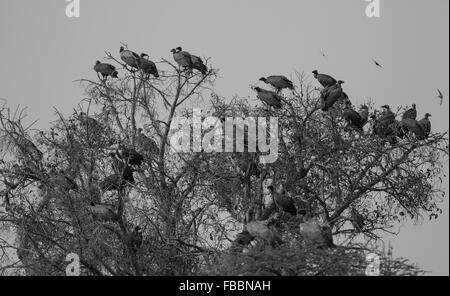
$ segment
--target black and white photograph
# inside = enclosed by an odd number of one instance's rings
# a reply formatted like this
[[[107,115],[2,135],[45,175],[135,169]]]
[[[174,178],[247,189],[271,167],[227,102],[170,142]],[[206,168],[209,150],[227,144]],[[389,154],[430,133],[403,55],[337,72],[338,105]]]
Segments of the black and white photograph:
[[[153,282],[166,281],[168,295],[232,295],[243,292],[259,296],[280,291],[279,277],[290,277],[293,284],[299,284],[298,277],[424,277],[449,276],[449,0],[245,0],[126,0],[0,0],[0,261],[0,277],[148,277]]]

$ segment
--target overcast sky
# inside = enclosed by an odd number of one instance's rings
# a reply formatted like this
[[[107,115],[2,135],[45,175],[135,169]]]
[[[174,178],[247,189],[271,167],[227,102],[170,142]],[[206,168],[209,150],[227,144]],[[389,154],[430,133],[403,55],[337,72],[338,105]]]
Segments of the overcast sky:
[[[378,106],[389,104],[393,107],[416,103],[420,118],[427,112],[432,114],[433,130],[447,131],[449,124],[448,98],[440,108],[435,89],[439,87],[447,98],[449,93],[449,0],[381,0],[381,18],[369,19],[365,14],[366,1],[362,0],[260,0],[248,1],[180,0],[126,0],[81,0],[81,17],[69,19],[65,14],[66,2],[62,0],[33,1],[29,0],[0,0],[0,52],[2,56],[0,67],[0,98],[5,98],[12,107],[16,105],[29,106],[29,118],[40,119],[39,125],[44,127],[54,118],[53,106],[68,114],[83,97],[83,91],[73,80],[81,78],[96,78],[92,68],[97,59],[102,59],[106,49],[117,55],[121,41],[137,52],[148,52],[152,60],[171,59],[170,49],[179,46],[198,55],[211,57],[214,67],[219,68],[221,77],[216,84],[217,92],[224,96],[254,94],[249,88],[259,77],[271,74],[293,75],[294,69],[310,73],[314,68],[346,81],[344,88],[354,104],[361,103],[367,98],[372,98]],[[410,259],[436,275],[449,275],[449,204],[447,198],[443,205],[444,213],[438,221],[426,222],[419,226],[405,225],[399,235],[385,240],[393,243],[395,255]],[[383,69],[374,66],[370,58],[374,58],[383,65]],[[448,198],[448,178],[445,185]]]

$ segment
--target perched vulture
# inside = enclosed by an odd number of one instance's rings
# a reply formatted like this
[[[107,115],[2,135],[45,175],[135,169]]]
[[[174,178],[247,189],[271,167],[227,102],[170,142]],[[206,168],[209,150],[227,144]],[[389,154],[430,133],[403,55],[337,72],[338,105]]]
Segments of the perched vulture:
[[[188,52],[184,51],[183,52],[181,47],[176,48],[178,49],[172,49],[171,52],[173,53],[173,57],[174,59],[180,67],[187,68],[192,68],[192,63],[191,56]]]
[[[122,60],[123,61],[128,65],[134,68],[138,69],[140,66],[140,56],[136,53],[130,50],[126,49],[125,50],[123,46],[121,47],[120,48],[120,56]]]
[[[326,225],[321,225],[317,220],[311,219],[305,222],[300,224],[300,232],[304,238],[321,247],[334,247],[332,235],[330,227]]]
[[[419,121],[420,126],[421,125],[423,130],[425,134],[425,138],[428,138],[431,132],[431,123],[429,119],[430,116],[431,118],[431,114],[427,113],[426,113],[424,118],[423,119]]]
[[[382,108],[383,110],[380,118],[379,119],[380,123],[387,126],[395,122],[395,115],[391,110],[389,105],[383,105]]]
[[[159,77],[158,69],[157,68],[154,62],[149,60],[148,57],[148,55],[144,53],[141,53],[139,61],[140,67],[141,70],[146,74],[150,75],[150,74],[157,78]]]
[[[105,79],[109,76],[116,78],[118,78],[118,73],[114,66],[110,64],[105,63],[101,63],[101,62],[97,60],[95,65],[94,67],[94,71],[101,74],[104,79]]]
[[[390,120],[380,121],[380,119],[377,119],[376,115],[372,115],[370,118],[372,119],[372,124],[373,134],[377,135],[378,136],[382,139],[389,142],[392,146],[398,143],[397,137],[401,137],[402,139],[402,134],[404,133],[401,128],[399,123],[395,120],[395,116],[394,115],[394,120],[392,123]]]
[[[273,247],[275,247],[281,244],[282,244],[282,240],[279,234],[275,231],[269,228],[264,221],[253,221],[247,224],[246,225],[246,229],[250,235],[256,238],[260,238]]]
[[[267,186],[270,191],[273,198],[275,204],[285,212],[290,214],[294,216],[297,215],[297,209],[292,198],[288,195],[284,188],[284,187],[281,183],[279,187],[275,190],[273,186]]]
[[[424,130],[421,124],[417,121],[413,119],[409,118],[404,118],[400,123],[401,128],[407,133],[407,132],[411,132],[415,135],[417,139],[422,140],[426,139],[426,135]]]
[[[115,221],[118,219],[118,215],[114,206],[105,204],[96,204],[92,202],[90,205],[89,210],[91,213],[94,219],[98,221]]]
[[[343,112],[343,116],[350,126],[356,129],[361,132],[363,131],[363,126],[367,123],[368,117],[368,108],[365,106],[362,107],[362,111],[361,114],[352,109],[350,101],[347,101]]]
[[[416,120],[417,116],[417,113],[416,106],[417,105],[413,104],[411,109],[408,109],[408,110],[404,112],[402,119],[411,119]]]
[[[99,184],[101,189],[104,191],[120,190],[124,188],[127,184],[134,184],[135,180],[134,179],[133,173],[134,171],[129,166],[125,166],[125,167],[122,174],[116,173],[108,176]]]
[[[334,85],[324,89],[321,93],[322,107],[322,111],[326,111],[334,105],[337,101],[341,99],[343,93],[342,86],[341,86],[344,82],[340,80],[335,84]]]
[[[253,88],[257,93],[257,98],[259,99],[271,107],[273,107],[276,109],[280,109],[282,106],[282,101],[281,97],[274,92],[262,89],[258,87]]]
[[[136,139],[136,144],[138,149],[145,155],[157,155],[159,151],[159,147],[158,146],[154,140],[148,137],[143,133],[143,129],[139,127],[138,132]]]
[[[119,147],[116,152],[117,157],[126,163],[130,165],[139,167],[141,166],[143,161],[144,161],[144,157],[134,149],[132,148],[123,147]]]
[[[191,55],[188,53],[190,56],[191,61],[191,65],[190,67],[199,71],[205,76],[208,71],[208,70],[206,66],[203,62],[201,58],[197,56],[193,55]],[[182,48],[180,47],[178,47],[176,48],[177,52],[182,52]]]
[[[319,74],[317,70],[315,70],[312,72],[314,75],[314,79],[315,77],[324,88],[329,87],[330,87],[336,84],[337,82],[334,78],[328,75],[324,74]]]
[[[259,79],[261,81],[267,84],[269,84],[275,88],[277,93],[278,93],[283,89],[288,88],[286,89],[294,90],[294,86],[292,82],[287,78],[285,76],[279,75],[275,75],[273,76],[263,77]]]

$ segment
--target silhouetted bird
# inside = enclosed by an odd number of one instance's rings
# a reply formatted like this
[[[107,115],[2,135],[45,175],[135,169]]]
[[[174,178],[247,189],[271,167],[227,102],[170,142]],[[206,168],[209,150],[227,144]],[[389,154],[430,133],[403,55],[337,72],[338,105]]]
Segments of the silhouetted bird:
[[[442,106],[444,97],[441,91],[439,90],[441,89],[437,89],[438,94],[437,97],[438,98],[440,99],[440,106]]]
[[[122,60],[123,61],[128,65],[134,68],[138,69],[140,65],[140,56],[136,53],[130,50],[126,49],[122,46],[120,48],[120,56]]]
[[[96,61],[96,63],[94,66],[94,71],[101,74],[103,78],[103,79],[107,79],[108,76],[115,77],[113,78],[118,78],[118,73],[113,65],[106,63],[101,63],[100,61]]]
[[[431,118],[431,114],[427,113],[426,113],[424,118],[423,119],[419,121],[420,126],[421,125],[423,130],[425,134],[425,138],[428,138],[431,132],[431,123],[429,119],[430,116]]]
[[[181,47],[177,47],[177,49],[172,49],[171,52],[173,53],[173,57],[174,59],[180,67],[187,68],[192,68],[192,63],[191,56],[188,52],[184,51],[183,52]]]
[[[411,119],[416,120],[417,116],[416,104],[412,104],[412,108],[411,108],[404,112],[402,119],[406,119],[407,118]]]
[[[253,88],[257,93],[257,98],[259,99],[271,107],[273,107],[276,109],[280,109],[282,106],[282,101],[281,97],[274,92],[262,89],[258,87]]]
[[[286,89],[294,90],[294,86],[292,82],[287,78],[285,76],[279,75],[275,75],[273,76],[269,76],[265,78],[263,77],[258,80],[265,82],[263,83],[269,84],[275,88],[277,93],[278,93],[283,89],[288,88]]]
[[[334,78],[326,74],[319,74],[317,70],[314,70],[312,73],[314,74],[314,78],[316,78],[323,87],[329,87],[335,85],[337,82]]]
[[[297,209],[292,198],[288,195],[284,188],[284,187],[281,183],[278,188],[275,190],[273,186],[268,186],[269,191],[270,191],[275,204],[285,212],[290,214],[294,216],[297,215]]]
[[[321,91],[321,103],[322,109],[323,111],[327,111],[332,107],[333,107],[336,102],[341,99],[343,94],[342,85],[345,82],[340,80],[334,85],[326,88]]]
[[[187,52],[184,53],[190,56],[190,66],[186,66],[189,67],[192,69],[195,69],[202,73],[202,75],[207,75],[205,74],[209,71],[208,70],[206,66],[203,62],[201,58],[197,56],[191,54]],[[176,47],[177,53],[183,52],[181,47]]]
[[[146,74],[150,75],[150,74],[157,78],[159,77],[158,69],[157,68],[154,62],[148,59],[148,54],[144,53],[141,53],[140,58],[140,69]]]
[[[379,64],[376,60],[372,58],[372,60],[376,66],[381,67],[379,68],[383,68],[381,64]]]

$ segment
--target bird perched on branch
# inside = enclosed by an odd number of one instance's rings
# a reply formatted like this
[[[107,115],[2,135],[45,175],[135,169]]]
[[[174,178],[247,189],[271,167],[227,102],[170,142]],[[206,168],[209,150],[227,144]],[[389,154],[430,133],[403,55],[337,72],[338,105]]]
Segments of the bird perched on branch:
[[[329,87],[330,87],[336,84],[337,82],[334,78],[329,75],[325,74],[319,74],[317,70],[315,70],[312,72],[314,75],[314,79],[315,77],[324,88]]]
[[[187,52],[184,53],[187,54],[190,56],[190,66],[188,66],[189,68],[199,70],[197,71],[201,72],[203,76],[204,74],[205,76],[208,71],[208,70],[206,66],[203,62],[201,58],[197,56],[191,54]],[[176,50],[177,53],[183,52],[181,47],[177,47]]]
[[[141,53],[139,61],[140,68],[143,72],[144,73],[150,75],[150,74],[157,78],[159,77],[158,68],[157,70],[156,64],[152,61],[148,59],[149,55],[145,53]]]
[[[184,51],[183,51],[181,47],[177,47],[175,50],[175,48],[170,51],[173,53],[173,57],[175,61],[181,67],[185,69],[191,69],[192,67],[192,61],[191,56],[188,52]]]
[[[424,130],[421,124],[417,121],[413,119],[409,118],[404,118],[400,123],[401,128],[405,131],[405,133],[411,132],[415,135],[417,139],[422,140],[426,139],[426,135]]]
[[[138,69],[139,69],[140,65],[140,56],[136,53],[130,50],[126,49],[122,46],[120,48],[120,58],[128,65],[133,68]]]
[[[152,158],[159,153],[159,148],[155,141],[144,134],[142,128],[138,128],[138,133],[136,139],[136,146],[139,151],[148,157]]]
[[[337,83],[332,86],[326,88],[321,91],[321,102],[322,110],[324,111],[328,111],[337,101],[341,99],[343,94],[342,85],[345,82],[341,80],[340,79]]]
[[[121,190],[128,184],[134,184],[135,182],[133,174],[134,170],[130,167],[126,165],[123,170],[123,172],[116,173],[108,176],[99,184],[100,188],[104,191]]]
[[[430,113],[426,113],[424,118],[419,121],[419,123],[421,126],[425,134],[425,136],[426,140],[429,136],[431,132],[431,123],[429,119],[430,116],[431,118],[431,114]]]
[[[359,113],[352,109],[352,105],[350,101],[347,101],[343,112],[343,116],[349,125],[350,126],[361,132],[363,131],[363,126],[367,123],[368,119],[368,110],[367,106],[362,106],[361,109],[361,113]]]
[[[101,74],[104,80],[106,80],[108,76],[110,76],[114,78],[118,78],[118,73],[116,69],[113,65],[106,63],[101,63],[101,62],[97,60],[95,65],[94,66],[94,71]]]
[[[141,166],[143,161],[144,161],[144,157],[134,149],[122,146],[118,146],[120,147],[116,150],[116,156],[127,164],[134,166],[140,167]]]
[[[18,133],[18,135],[14,137],[16,145],[20,152],[22,156],[27,158],[28,157],[37,162],[41,161],[43,157],[43,154],[32,141],[26,138],[25,135],[19,135]]]
[[[257,98],[259,99],[271,107],[273,107],[276,109],[280,109],[282,106],[282,100],[280,96],[275,93],[275,92],[262,89],[258,87],[254,87],[256,88],[252,88],[257,92]]]
[[[402,119],[407,119],[407,118],[411,119],[416,120],[417,116],[416,104],[412,104],[412,108],[411,108],[404,112]]]
[[[288,88],[286,89],[294,90],[294,86],[292,82],[287,78],[285,76],[279,75],[272,75],[274,76],[263,77],[259,79],[261,81],[267,84],[269,84],[275,88],[277,93],[278,93],[283,89]]]

